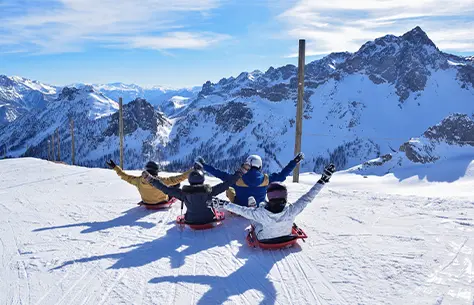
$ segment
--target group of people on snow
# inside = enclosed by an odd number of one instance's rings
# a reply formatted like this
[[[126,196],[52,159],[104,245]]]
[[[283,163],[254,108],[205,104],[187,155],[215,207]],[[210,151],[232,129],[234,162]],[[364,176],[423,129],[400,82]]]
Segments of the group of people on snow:
[[[268,175],[262,172],[262,158],[257,155],[251,155],[246,160],[233,174],[219,170],[206,163],[202,157],[197,157],[192,168],[180,175],[169,177],[158,177],[158,165],[152,161],[147,163],[141,176],[133,176],[127,174],[111,160],[106,164],[111,168],[125,181],[137,187],[144,205],[153,205],[167,203],[170,196],[183,202],[186,207],[185,219],[186,223],[204,224],[213,222],[215,218],[214,209],[222,208],[251,220],[258,240],[267,240],[284,236],[290,235],[295,218],[310,203],[329,180],[336,169],[333,164],[326,166],[321,177],[309,191],[292,204],[288,204],[288,191],[286,186],[282,183],[286,178],[304,158],[304,153],[299,153],[279,172]],[[224,181],[214,186],[205,184],[205,171]],[[211,199],[225,191],[229,201]],[[187,179],[189,183],[181,188],[179,184]]]

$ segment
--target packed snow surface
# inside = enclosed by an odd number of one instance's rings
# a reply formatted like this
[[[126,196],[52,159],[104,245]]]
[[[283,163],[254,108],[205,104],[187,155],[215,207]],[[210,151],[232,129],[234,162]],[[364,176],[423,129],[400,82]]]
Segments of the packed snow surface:
[[[221,227],[206,231],[179,230],[173,221],[180,212],[179,203],[168,210],[151,212],[135,205],[139,200],[137,190],[123,181],[111,170],[81,168],[32,159],[0,160],[0,304],[299,304],[473,304],[474,294],[474,162],[464,163],[464,175],[450,182],[434,181],[406,172],[402,178],[391,175],[362,177],[348,171],[335,174],[331,182],[296,220],[309,236],[308,242],[287,250],[265,251],[250,248],[244,243],[246,220],[229,214]],[[291,202],[309,189],[320,175],[304,174],[299,185],[287,180]],[[208,178],[209,183],[216,184],[218,179]]]

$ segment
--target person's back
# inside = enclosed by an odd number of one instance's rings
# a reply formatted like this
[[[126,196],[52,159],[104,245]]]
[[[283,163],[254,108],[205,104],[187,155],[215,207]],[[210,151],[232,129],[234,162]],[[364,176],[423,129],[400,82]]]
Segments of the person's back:
[[[226,194],[231,202],[241,206],[247,206],[248,198],[253,196],[258,203],[265,201],[265,197],[268,185],[273,182],[284,181],[297,165],[304,157],[304,153],[299,153],[296,157],[287,164],[280,172],[273,173],[269,175],[262,173],[262,165],[263,165],[261,157],[257,155],[252,155],[247,158],[246,163],[250,164],[251,168],[246,174],[233,185],[229,189]],[[205,163],[204,159],[201,156],[196,159],[201,163],[203,163],[203,169],[221,180],[225,180],[230,175],[227,173],[219,170]]]
[[[232,186],[235,192],[233,203],[243,206],[247,206],[247,202],[249,197],[254,197],[258,203],[265,201],[266,191],[269,184],[269,176],[262,173],[258,168],[251,168],[248,173],[240,179]],[[232,195],[227,196],[232,198]]]
[[[159,189],[155,188],[146,181],[143,177],[130,175],[126,173],[118,166],[111,160],[108,162],[106,162],[108,166],[114,170],[121,179],[127,182],[136,187],[140,195],[142,202],[149,205],[158,204],[168,201],[169,197]],[[145,166],[145,170],[157,179],[159,179],[164,184],[168,186],[176,185],[187,179],[191,169],[184,173],[180,175],[168,177],[158,177],[158,166],[154,161],[149,161]]]
[[[270,184],[267,190],[268,201],[264,206],[263,204],[258,207],[244,207],[231,203],[227,203],[219,205],[231,212],[238,214],[248,219],[253,221],[256,236],[258,240],[266,240],[286,236],[291,234],[293,224],[297,215],[301,213],[304,209],[316,196],[329,180],[336,167],[331,164],[325,168],[323,175],[318,181],[306,194],[301,197],[293,204],[287,204],[287,188],[282,183],[276,182]]]
[[[144,180],[152,186],[159,189],[165,193],[178,199],[184,202],[186,209],[185,220],[189,223],[202,224],[212,222],[214,219],[214,212],[208,208],[208,202],[213,200],[211,198],[225,191],[228,187],[234,183],[247,171],[249,167],[244,165],[224,182],[214,186],[204,184],[205,179],[202,170],[202,165],[196,162],[195,168],[189,175],[188,180],[190,184],[189,186],[183,186],[183,189],[169,187],[165,185],[159,180],[144,172]]]

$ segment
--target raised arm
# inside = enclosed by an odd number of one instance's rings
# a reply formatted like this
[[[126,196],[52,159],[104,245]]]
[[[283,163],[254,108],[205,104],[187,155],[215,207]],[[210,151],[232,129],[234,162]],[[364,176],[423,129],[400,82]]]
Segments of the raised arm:
[[[225,209],[229,211],[242,216],[247,219],[255,221],[262,224],[271,223],[272,221],[268,215],[265,211],[263,207],[258,208],[241,206],[231,203],[227,203],[222,207]]]
[[[301,213],[306,207],[310,203],[314,200],[314,199],[324,187],[325,183],[329,182],[330,177],[331,178],[332,174],[335,170],[334,164],[330,164],[325,168],[322,176],[314,186],[305,194],[299,198],[296,202],[289,206],[289,216],[294,217]]]
[[[115,164],[113,160],[111,160],[105,163],[114,170],[121,179],[135,186],[136,186],[140,183],[139,182],[140,177],[129,175],[124,172],[120,167]]]
[[[250,168],[250,164],[245,163],[235,172],[236,173],[228,178],[228,179],[221,183],[213,187],[211,193],[212,196],[216,196],[221,193],[225,191],[232,185],[236,183],[238,179],[242,177]]]
[[[164,185],[171,186],[176,185],[182,182],[188,178],[189,174],[192,170],[193,169],[189,169],[189,170],[180,175],[169,177],[161,177],[159,178]]]
[[[224,181],[229,179],[232,175],[231,174],[217,169],[210,165],[206,164],[205,160],[201,157],[197,157],[195,161],[200,163],[201,164],[202,164],[204,170],[210,174]]]
[[[184,195],[181,189],[177,188],[169,187],[162,183],[159,179],[155,179],[151,176],[146,174],[144,174],[144,178],[154,187],[158,189],[172,197],[174,197],[182,201],[184,200]]]
[[[282,171],[276,173],[272,173],[269,177],[269,182],[277,182],[275,181],[281,182],[285,180],[291,173],[298,164],[299,163],[304,159],[304,155],[303,153],[299,153],[295,158],[288,163],[282,170]]]
[[[237,171],[236,171],[234,175],[228,177],[225,181],[218,184],[212,187],[212,190],[211,194],[212,196],[216,196],[221,193],[225,191],[232,185],[236,183],[238,179],[242,176],[241,172]]]

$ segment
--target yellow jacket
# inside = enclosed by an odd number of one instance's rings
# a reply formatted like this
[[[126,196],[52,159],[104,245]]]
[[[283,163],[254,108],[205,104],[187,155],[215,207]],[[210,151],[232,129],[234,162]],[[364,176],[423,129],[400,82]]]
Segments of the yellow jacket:
[[[168,201],[168,196],[161,191],[155,188],[144,180],[141,176],[139,177],[126,174],[118,165],[114,169],[117,174],[122,179],[131,184],[137,187],[138,190],[144,203],[151,204],[162,203],[160,202]],[[159,177],[159,180],[164,184],[168,186],[172,186],[182,182],[187,179],[189,174],[193,170],[191,169],[186,172],[180,175],[171,177]]]

